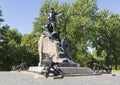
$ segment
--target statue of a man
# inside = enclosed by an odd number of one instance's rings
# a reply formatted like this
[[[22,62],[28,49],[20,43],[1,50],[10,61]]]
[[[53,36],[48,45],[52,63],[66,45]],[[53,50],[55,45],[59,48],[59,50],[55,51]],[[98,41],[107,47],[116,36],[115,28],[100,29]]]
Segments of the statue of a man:
[[[51,8],[50,13],[48,15],[48,21],[46,27],[46,29],[47,27],[49,32],[53,32],[54,29],[55,31],[56,25],[56,15],[62,12],[58,12],[58,13],[54,11],[54,8]]]

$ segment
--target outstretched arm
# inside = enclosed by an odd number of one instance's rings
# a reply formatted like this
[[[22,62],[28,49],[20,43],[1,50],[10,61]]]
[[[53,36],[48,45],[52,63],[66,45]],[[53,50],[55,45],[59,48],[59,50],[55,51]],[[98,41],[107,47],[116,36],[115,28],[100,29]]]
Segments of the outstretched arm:
[[[61,11],[59,12],[58,13],[58,14],[63,12]]]
[[[62,11],[55,13],[56,15],[61,13]]]

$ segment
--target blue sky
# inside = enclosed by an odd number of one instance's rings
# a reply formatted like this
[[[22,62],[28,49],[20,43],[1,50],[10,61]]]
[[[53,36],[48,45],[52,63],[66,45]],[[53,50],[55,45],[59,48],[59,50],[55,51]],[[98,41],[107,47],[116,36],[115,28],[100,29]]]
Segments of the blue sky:
[[[3,13],[3,17],[2,18],[6,20],[4,21],[6,22],[2,23],[2,25],[7,24],[12,28],[16,28],[20,33],[24,34],[32,32],[33,28],[33,26],[32,22],[34,22],[34,18],[38,17],[39,12],[40,8],[43,3],[44,0],[0,0],[0,5]],[[112,12],[120,14],[120,4],[119,6],[120,0],[98,0],[98,6],[101,10],[106,9],[110,10]],[[75,0],[58,0],[61,2],[59,3],[67,2],[71,3],[72,1],[74,2]]]

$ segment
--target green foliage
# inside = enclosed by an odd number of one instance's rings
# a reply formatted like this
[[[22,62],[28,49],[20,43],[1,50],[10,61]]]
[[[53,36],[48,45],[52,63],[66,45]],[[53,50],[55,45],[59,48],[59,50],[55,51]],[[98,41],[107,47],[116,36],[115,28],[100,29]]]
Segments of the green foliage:
[[[93,47],[94,45],[97,51],[98,56],[100,56],[103,51],[107,52],[106,53],[105,60],[105,62],[107,66],[111,64],[115,64],[116,66],[115,66],[117,70],[117,61],[117,60],[119,56],[120,45],[119,43],[120,37],[119,39],[120,29],[119,31],[120,25],[117,23],[120,23],[120,16],[116,14],[111,13],[107,10],[104,10],[98,13],[100,14],[96,15],[98,16],[96,19],[95,26],[96,26],[95,37],[94,36],[95,40],[93,42]],[[114,60],[116,61],[113,61]]]
[[[3,21],[5,20],[1,18],[2,16],[2,11],[0,6],[0,23],[1,25],[1,21],[2,23]]]
[[[17,32],[18,31],[14,29],[10,30],[8,25],[6,25],[1,28],[0,29],[0,33],[2,37],[0,38],[4,41],[2,42],[0,42],[0,69],[3,70],[10,70],[11,66],[15,64],[18,60],[17,61],[18,57],[20,57],[19,52],[19,50],[20,46],[19,46],[21,42],[20,43],[22,35],[21,34]]]
[[[71,49],[73,56],[74,54],[74,57],[78,62],[79,60],[80,65],[86,66],[85,65],[88,63],[81,62],[80,61],[84,61],[88,62],[85,60],[90,56],[86,57],[88,55],[87,50],[88,45],[89,47],[89,42],[92,36],[91,35],[92,29],[91,29],[93,22],[92,24],[93,20],[93,17],[95,14],[97,10],[96,4],[96,0],[77,0],[77,1],[73,3],[70,9],[70,15],[69,13],[70,17],[69,16],[70,23],[69,21],[68,25],[66,29],[67,29],[67,34],[70,34],[67,37],[70,43],[71,47],[72,51]]]
[[[22,50],[21,54],[22,52],[21,56],[22,55],[24,60],[28,62],[29,65],[37,65],[38,63],[38,59],[39,61],[38,56],[39,56],[38,53],[38,41],[40,36],[41,35],[37,33],[37,34],[30,33],[32,34],[27,34],[23,36],[21,41],[21,45],[20,45],[22,49],[21,52]]]

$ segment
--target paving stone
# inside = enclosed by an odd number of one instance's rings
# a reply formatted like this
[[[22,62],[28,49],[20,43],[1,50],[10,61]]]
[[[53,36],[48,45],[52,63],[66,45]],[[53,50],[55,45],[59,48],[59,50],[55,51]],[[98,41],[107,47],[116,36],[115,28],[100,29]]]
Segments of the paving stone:
[[[106,75],[96,75],[92,76],[94,75],[90,76],[73,76],[65,77],[62,79],[58,79],[48,78],[40,77],[39,75],[31,72],[0,72],[0,85],[120,85],[120,73],[113,73],[117,75],[115,76],[110,75],[112,74],[107,74],[109,75],[108,77],[106,73]],[[34,77],[36,76],[39,76],[38,78]]]

